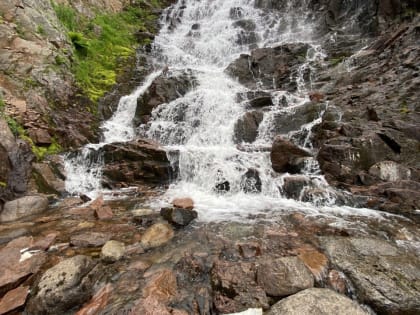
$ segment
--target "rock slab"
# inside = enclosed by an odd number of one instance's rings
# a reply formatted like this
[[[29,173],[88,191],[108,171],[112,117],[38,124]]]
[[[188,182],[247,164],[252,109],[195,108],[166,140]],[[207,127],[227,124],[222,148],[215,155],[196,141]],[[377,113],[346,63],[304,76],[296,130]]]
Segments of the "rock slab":
[[[3,210],[0,215],[0,222],[8,222],[17,220],[24,217],[29,216],[40,213],[46,210],[48,206],[48,198],[41,196],[28,196],[17,199],[5,203]]]

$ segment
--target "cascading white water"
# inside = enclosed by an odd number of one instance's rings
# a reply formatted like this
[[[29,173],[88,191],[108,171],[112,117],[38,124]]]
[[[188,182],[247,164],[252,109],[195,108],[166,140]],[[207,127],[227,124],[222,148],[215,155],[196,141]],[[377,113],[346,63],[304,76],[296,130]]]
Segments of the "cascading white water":
[[[172,75],[187,70],[192,73],[195,83],[193,89],[185,95],[169,103],[163,104],[154,110],[149,124],[138,127],[138,132],[143,136],[154,139],[163,144],[169,153],[177,151],[176,157],[179,170],[179,177],[169,188],[164,197],[164,203],[175,197],[193,197],[201,219],[235,219],[240,214],[256,213],[270,209],[280,210],[291,208],[297,208],[311,212],[315,211],[314,206],[282,198],[281,187],[286,175],[276,174],[272,169],[268,150],[278,132],[272,127],[276,115],[291,114],[309,100],[307,94],[310,83],[304,77],[306,70],[321,65],[324,57],[321,47],[311,42],[313,23],[306,9],[308,1],[286,1],[282,11],[256,9],[254,0],[182,0],[166,11],[162,18],[163,28],[155,39],[152,53],[157,70],[167,66]],[[281,91],[266,91],[272,94],[274,106],[265,112],[258,131],[258,137],[254,143],[238,147],[233,140],[235,123],[246,111],[245,104],[237,100],[238,93],[247,92],[246,88],[224,73],[226,67],[243,53],[249,53],[251,48],[276,46],[286,43],[296,43],[305,42],[311,45],[304,64],[300,67],[297,76],[290,79],[296,81],[298,88],[296,93]],[[114,116],[104,124],[104,143],[130,141],[135,135],[132,123],[138,98],[161,72],[157,71],[150,75],[140,87],[130,95],[122,98]],[[81,160],[67,159],[66,168],[69,175],[66,184],[68,192],[85,192],[98,189],[101,161],[81,163]],[[334,204],[334,193],[320,174],[316,159],[307,161],[306,171],[312,187],[320,188],[312,200],[315,204],[330,205]],[[311,127],[320,120],[317,119],[282,135],[292,139],[297,133],[305,135],[299,145],[312,150],[309,139]],[[252,42],[243,39],[243,29],[234,24],[239,18],[254,26]],[[215,185],[224,182],[229,182],[229,191],[223,194],[215,192]],[[261,189],[256,189],[255,179],[245,177],[250,170],[259,174]],[[334,207],[324,211],[347,212],[346,208]],[[85,181],[80,181],[81,173],[91,170]],[[182,120],[178,117],[182,110]],[[316,209],[322,212],[323,208]]]

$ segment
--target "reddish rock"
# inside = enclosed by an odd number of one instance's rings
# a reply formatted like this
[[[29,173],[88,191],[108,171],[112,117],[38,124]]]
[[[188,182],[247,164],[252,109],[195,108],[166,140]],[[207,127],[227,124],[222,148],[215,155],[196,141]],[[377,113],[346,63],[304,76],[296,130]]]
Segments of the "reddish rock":
[[[30,138],[33,140],[36,145],[49,145],[52,143],[52,139],[50,135],[47,130],[43,129],[29,129],[28,133],[29,133]]]
[[[82,307],[76,314],[77,315],[92,315],[97,314],[103,310],[106,306],[108,304],[109,298],[113,290],[112,284],[108,284],[102,288],[93,296],[91,300]]]
[[[184,209],[191,210],[194,208],[194,201],[190,198],[177,198],[173,200],[172,203],[173,206],[176,207]]]
[[[303,248],[298,250],[299,254],[299,258],[303,261],[306,266],[312,273],[316,280],[321,280],[325,276],[328,269],[328,260],[326,256],[318,251],[314,249],[310,248]]]
[[[151,275],[147,281],[146,285],[143,290],[143,296],[147,298],[148,297],[152,297],[158,301],[163,302],[168,302],[174,298],[177,293],[177,282],[175,274],[170,269],[163,269],[165,270],[158,271]]]
[[[131,263],[127,268],[129,270],[133,270],[142,272],[146,270],[152,265],[150,262],[141,260],[139,260]]]
[[[98,247],[104,245],[111,237],[111,235],[106,233],[92,232],[85,232],[87,233],[83,233],[76,235],[72,236],[70,242],[73,245],[79,247]]]
[[[110,206],[105,206],[97,209],[95,209],[95,217],[100,220],[108,220],[113,218],[113,212]]]
[[[129,315],[171,315],[171,313],[169,309],[165,305],[165,304],[159,301],[155,298],[151,296],[148,297],[139,299],[135,304],[128,314]]]
[[[51,233],[46,236],[36,241],[33,245],[29,247],[29,250],[42,250],[44,251],[49,249],[50,247],[55,241],[58,234],[59,233]]]
[[[99,195],[98,197],[89,204],[89,207],[95,210],[101,208],[104,204],[104,202],[103,195]]]
[[[316,103],[320,102],[324,99],[325,95],[319,92],[315,91],[309,93],[309,97],[312,102],[316,102]]]
[[[24,305],[26,301],[26,299],[29,293],[29,287],[23,286],[8,292],[0,301],[0,315],[5,314],[20,307]]]
[[[345,275],[343,273],[336,270],[331,270],[328,275],[327,282],[329,286],[337,292],[341,294],[345,294],[347,290],[347,287]]]
[[[35,253],[24,260],[22,259],[21,250],[29,247],[32,245],[33,239],[29,237],[22,237],[12,241],[5,247],[0,250],[0,295],[16,287],[31,275],[37,273],[45,261],[46,259],[46,254],[42,252]]]

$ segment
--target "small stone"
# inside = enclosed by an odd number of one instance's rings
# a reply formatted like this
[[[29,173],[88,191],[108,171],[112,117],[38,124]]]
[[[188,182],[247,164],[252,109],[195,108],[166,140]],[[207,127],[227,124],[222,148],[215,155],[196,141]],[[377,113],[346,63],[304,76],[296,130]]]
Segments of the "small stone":
[[[27,296],[28,296],[29,292],[29,287],[25,286],[22,286],[8,292],[0,301],[0,315],[2,315],[14,310],[25,304]]]
[[[196,211],[182,208],[162,208],[160,213],[164,219],[173,224],[176,226],[185,226],[187,225],[198,216],[198,215]]]
[[[113,240],[106,242],[104,246],[102,247],[101,254],[102,259],[107,262],[114,262],[119,260],[123,257],[125,250],[125,246],[123,243]]]
[[[100,220],[108,220],[113,218],[113,212],[110,206],[104,206],[97,209],[95,209],[95,217]]]
[[[194,201],[190,198],[177,198],[172,201],[172,205],[175,207],[184,209],[188,210],[192,210],[194,207]]]
[[[257,281],[259,285],[263,287],[267,295],[279,297],[290,295],[300,291],[314,286],[314,279],[312,274],[301,260],[297,257],[282,257],[282,258],[267,260],[263,260],[258,267],[257,274]]]
[[[172,228],[169,224],[165,223],[156,223],[147,229],[144,234],[141,240],[141,244],[146,248],[151,248],[160,246],[166,243],[174,237],[174,232]]]
[[[72,236],[70,242],[73,246],[82,247],[98,247],[103,245],[109,240],[111,236],[110,234],[95,232],[85,232],[87,233],[83,233],[76,235]]]

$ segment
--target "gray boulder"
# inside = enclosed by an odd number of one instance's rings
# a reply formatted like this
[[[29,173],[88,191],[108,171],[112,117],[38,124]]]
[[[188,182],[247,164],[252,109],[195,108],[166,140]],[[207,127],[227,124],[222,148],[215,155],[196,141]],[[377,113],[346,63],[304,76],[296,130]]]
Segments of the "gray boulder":
[[[4,205],[3,211],[0,214],[0,222],[8,222],[17,220],[21,218],[41,213],[47,209],[49,201],[46,197],[42,196],[27,196],[7,202]]]
[[[370,314],[365,311],[355,302],[343,295],[341,295],[329,289],[314,288],[310,288],[288,297],[273,305],[266,315],[334,315],[341,314],[362,315],[366,315]]]
[[[263,119],[263,112],[253,111],[252,112],[248,112],[243,115],[236,123],[234,127],[234,139],[235,143],[240,143],[245,142],[252,143],[257,138],[258,134],[258,129],[259,125]]]
[[[356,289],[356,292],[360,301],[369,305],[379,314],[390,314],[394,315],[411,314],[420,314],[420,267],[418,257],[407,253],[401,250],[395,246],[382,240],[363,238],[338,238],[326,237],[321,239],[321,244],[325,248],[326,253],[332,264],[343,271],[352,282]]]
[[[30,301],[27,308],[30,314],[64,314],[72,308],[79,307],[91,297],[96,276],[98,273],[98,268],[95,268],[95,264],[88,256],[79,255],[63,261],[46,271],[40,280],[37,286],[37,290],[34,296]]]
[[[314,286],[314,279],[312,273],[305,265],[302,260],[297,257],[281,257],[283,258],[265,260],[260,263],[257,270],[257,283],[263,288],[267,295],[278,297],[286,296]]]

